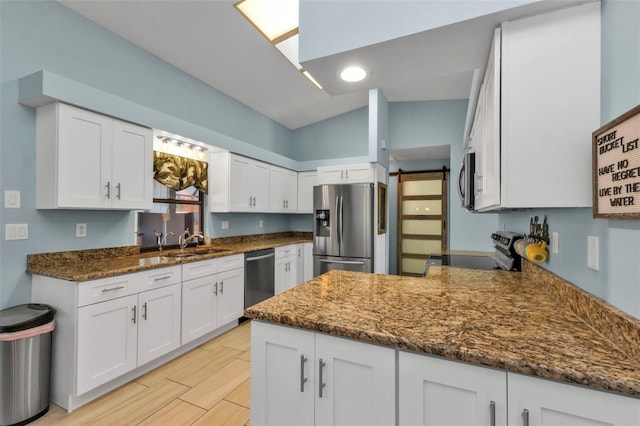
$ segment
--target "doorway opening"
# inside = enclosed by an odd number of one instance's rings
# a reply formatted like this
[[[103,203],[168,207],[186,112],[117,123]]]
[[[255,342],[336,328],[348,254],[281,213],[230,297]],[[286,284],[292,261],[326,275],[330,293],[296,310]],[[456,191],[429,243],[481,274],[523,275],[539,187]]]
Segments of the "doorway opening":
[[[447,184],[445,171],[432,172],[398,173],[398,195],[397,246],[397,261],[398,275],[423,276],[426,262],[430,254],[444,250],[447,246],[447,228],[446,224],[447,212]]]

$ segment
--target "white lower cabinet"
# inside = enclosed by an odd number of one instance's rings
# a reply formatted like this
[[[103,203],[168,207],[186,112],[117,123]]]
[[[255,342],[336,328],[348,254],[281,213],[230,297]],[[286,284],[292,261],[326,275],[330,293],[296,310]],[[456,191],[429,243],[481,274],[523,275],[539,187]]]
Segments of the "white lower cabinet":
[[[275,273],[274,294],[276,295],[294,287],[299,283],[297,271],[298,263],[298,245],[296,244],[284,246],[275,248]]]
[[[180,284],[169,286],[78,308],[78,362],[77,393],[82,394],[127,372],[175,349],[180,346]]]
[[[512,373],[508,373],[509,399],[509,426],[602,426],[606,425],[623,426],[640,425],[640,399],[633,398],[562,383]]]
[[[251,425],[311,425],[315,424],[372,425],[395,425],[395,350],[307,331],[253,321],[251,335],[252,358],[251,373]]]
[[[189,342],[241,317],[244,309],[244,255],[238,255],[183,264],[182,307],[182,344]]]
[[[303,243],[303,250],[304,254],[303,263],[303,282],[313,279],[313,243]]]
[[[398,380],[399,384],[399,425],[450,425],[487,426],[506,425],[507,417],[507,403],[506,372],[423,355],[400,351]]]

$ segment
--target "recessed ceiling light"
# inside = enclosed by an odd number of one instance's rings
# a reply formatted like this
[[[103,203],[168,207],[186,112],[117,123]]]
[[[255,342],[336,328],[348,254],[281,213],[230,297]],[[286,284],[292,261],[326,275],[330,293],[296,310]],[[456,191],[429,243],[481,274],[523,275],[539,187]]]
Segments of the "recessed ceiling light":
[[[340,78],[345,81],[350,82],[357,82],[362,80],[366,77],[367,73],[362,67],[356,66],[351,66],[342,70],[340,74]]]

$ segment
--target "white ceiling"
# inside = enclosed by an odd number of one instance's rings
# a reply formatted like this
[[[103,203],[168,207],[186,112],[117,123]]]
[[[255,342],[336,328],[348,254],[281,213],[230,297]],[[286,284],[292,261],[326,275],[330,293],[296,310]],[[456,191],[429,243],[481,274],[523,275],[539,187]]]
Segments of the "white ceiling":
[[[579,0],[545,0],[526,6],[377,44],[308,62],[303,64],[326,89],[320,91],[304,77],[233,8],[234,0],[57,0],[62,4],[207,84],[291,129],[296,129],[367,105],[369,88],[380,88],[390,102],[456,99],[468,99],[474,68],[483,69],[494,28],[502,21],[583,2]],[[371,69],[371,77],[363,82],[350,86],[336,79],[336,69],[348,56],[356,59]]]

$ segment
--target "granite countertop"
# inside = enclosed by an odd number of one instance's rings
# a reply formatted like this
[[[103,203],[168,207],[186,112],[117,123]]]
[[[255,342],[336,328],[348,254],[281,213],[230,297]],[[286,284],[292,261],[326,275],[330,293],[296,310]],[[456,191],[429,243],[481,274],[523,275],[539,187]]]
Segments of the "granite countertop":
[[[200,245],[185,249],[185,253],[193,253],[194,257],[170,257],[180,251],[176,249],[172,250],[145,252],[141,253],[138,246],[131,246],[73,251],[35,254],[29,256],[26,269],[28,273],[71,281],[84,281],[157,268],[233,255],[258,250],[312,241],[312,233],[298,232],[277,233],[212,239],[212,245]],[[223,250],[210,253],[205,252],[210,249]]]
[[[416,352],[441,356],[507,370],[636,396],[640,396],[640,322],[539,267],[524,262],[522,273],[499,271],[490,271],[432,266],[427,277],[405,277],[342,271],[332,271],[245,310],[247,317]]]

